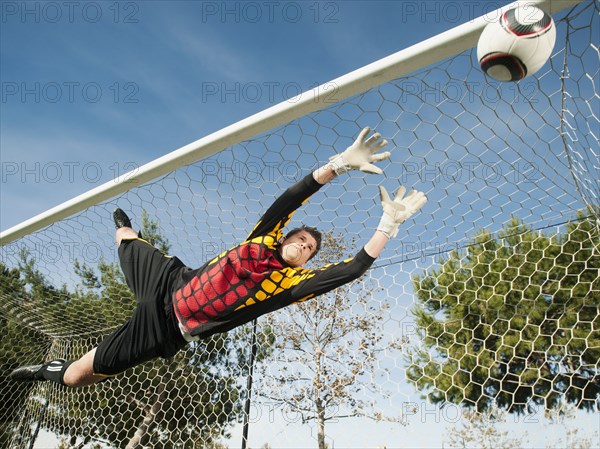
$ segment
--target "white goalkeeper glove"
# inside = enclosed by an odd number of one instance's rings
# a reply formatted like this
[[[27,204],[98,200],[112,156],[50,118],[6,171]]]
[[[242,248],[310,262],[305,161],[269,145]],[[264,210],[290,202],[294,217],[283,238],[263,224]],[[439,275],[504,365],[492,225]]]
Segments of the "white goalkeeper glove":
[[[380,185],[380,196],[383,209],[383,215],[377,229],[387,235],[389,239],[397,236],[399,225],[403,223],[421,208],[428,200],[423,193],[412,189],[405,198],[404,195],[407,189],[403,186],[400,187],[393,201],[391,199],[386,189]]]
[[[375,133],[367,139],[370,128],[366,127],[361,132],[355,142],[342,153],[331,157],[330,164],[337,175],[345,173],[352,169],[360,170],[367,173],[382,174],[382,170],[371,163],[384,160],[390,157],[390,152],[386,152],[379,154],[374,153],[383,148],[388,144],[387,140],[381,140],[381,134]]]

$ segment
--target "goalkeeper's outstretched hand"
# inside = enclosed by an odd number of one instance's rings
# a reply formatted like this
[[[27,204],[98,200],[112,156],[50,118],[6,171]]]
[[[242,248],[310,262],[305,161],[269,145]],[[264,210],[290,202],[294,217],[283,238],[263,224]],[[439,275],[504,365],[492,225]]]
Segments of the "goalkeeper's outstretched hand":
[[[423,192],[412,190],[404,197],[406,189],[403,185],[397,191],[396,197],[392,200],[384,186],[380,186],[380,197],[383,209],[383,215],[377,229],[387,235],[389,239],[397,236],[399,225],[403,223],[415,213],[420,210],[427,201],[427,199]]]
[[[331,157],[330,162],[336,174],[339,175],[353,169],[374,174],[381,174],[384,172],[379,168],[372,164],[376,162],[389,158],[390,152],[375,154],[378,150],[383,148],[388,144],[387,140],[381,140],[381,134],[375,133],[368,138],[367,137],[370,131],[370,127],[365,127],[361,132],[356,141],[342,153]]]

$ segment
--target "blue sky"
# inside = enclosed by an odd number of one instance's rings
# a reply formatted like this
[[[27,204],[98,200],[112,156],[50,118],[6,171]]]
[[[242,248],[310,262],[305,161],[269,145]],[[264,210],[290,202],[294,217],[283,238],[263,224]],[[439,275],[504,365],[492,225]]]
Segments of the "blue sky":
[[[261,2],[82,2],[70,9],[61,2],[41,3],[3,2],[0,23],[0,77],[3,85],[0,106],[0,143],[2,170],[0,189],[0,229],[6,229],[130,170],[280,101],[507,4],[503,1],[413,1]],[[331,434],[336,447],[371,444],[375,434],[383,446],[439,447],[445,427],[439,423],[445,412],[438,411],[426,419],[413,419],[407,430],[348,422],[332,425]],[[190,192],[199,208],[191,213],[197,223],[191,228],[201,234],[212,209],[222,208],[220,229],[227,244],[241,236],[235,188],[252,189],[251,182],[223,183],[219,197]],[[313,443],[314,428],[298,425],[287,426],[278,415],[253,427],[253,448],[267,442],[284,447]],[[435,215],[423,213],[408,244],[419,239],[419,225],[439,238],[458,239],[462,228],[452,220],[473,214],[475,224],[484,214],[466,200],[467,208],[452,216],[452,207],[447,205]],[[349,218],[345,210],[334,219],[347,229],[354,225],[360,230],[377,218]],[[360,176],[350,182],[330,187],[326,197],[339,198],[345,188],[363,184]],[[545,197],[536,197],[532,183],[523,183],[534,198],[534,218]],[[386,175],[399,177],[407,167],[390,163]],[[109,230],[98,229],[104,249],[111,252]],[[512,206],[493,204],[492,214],[512,212]],[[409,386],[402,385],[398,393],[411,400],[416,396]],[[254,212],[254,202],[240,205],[244,218]],[[599,423],[586,415],[582,422],[591,428]],[[305,153],[315,142],[297,141]],[[187,244],[169,235],[177,250]],[[560,190],[555,196],[564,199],[563,185],[547,187]],[[540,434],[540,426],[525,426],[530,433]],[[232,448],[238,443],[240,428],[235,428]],[[314,200],[326,211],[327,198]],[[495,184],[489,191],[492,199],[501,186]],[[170,224],[177,229],[182,225],[174,215]],[[404,253],[388,252],[387,257],[393,260]],[[331,149],[316,153],[325,160]],[[446,198],[443,192],[435,200],[442,205]],[[354,211],[369,208],[362,203],[354,206]],[[415,149],[413,162],[423,157]],[[155,205],[163,213],[170,205]],[[220,186],[207,184],[213,193]],[[307,155],[298,151],[300,163]],[[544,191],[546,178],[538,183]],[[561,203],[543,208],[561,208]],[[192,245],[190,252],[201,249]],[[278,142],[267,140],[274,147]]]
[[[0,75],[2,82],[0,137],[2,165],[0,228],[4,230],[134,167],[141,165],[290,96],[320,84],[496,8],[508,2],[397,2],[393,1],[283,2],[269,6],[269,2],[157,2],[83,3],[70,7],[57,3],[3,2],[0,53]]]

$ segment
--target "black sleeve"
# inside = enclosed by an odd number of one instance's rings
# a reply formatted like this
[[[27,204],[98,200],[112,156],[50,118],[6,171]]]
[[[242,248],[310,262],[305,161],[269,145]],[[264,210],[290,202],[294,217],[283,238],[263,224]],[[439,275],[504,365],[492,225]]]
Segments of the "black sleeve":
[[[270,207],[265,213],[256,225],[247,240],[274,232],[278,232],[287,225],[295,211],[308,200],[308,198],[322,187],[314,178],[312,172],[301,180],[287,189]]]
[[[303,280],[293,287],[291,291],[293,302],[301,301],[323,294],[352,281],[363,275],[371,266],[376,258],[369,256],[363,247],[354,258],[338,263],[329,265],[320,269],[315,270],[311,270],[313,275],[309,275],[307,279]]]

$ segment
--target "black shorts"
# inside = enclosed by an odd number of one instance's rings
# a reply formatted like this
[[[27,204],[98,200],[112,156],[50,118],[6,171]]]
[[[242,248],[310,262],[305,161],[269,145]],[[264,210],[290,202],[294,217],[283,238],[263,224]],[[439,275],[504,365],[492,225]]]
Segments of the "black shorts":
[[[132,317],[124,324],[103,340],[97,348],[93,364],[94,374],[109,376],[118,374],[134,366],[158,357],[169,358],[187,345],[178,327],[172,304],[171,295],[173,284],[179,272],[186,267],[178,258],[166,256],[143,239],[134,240],[123,240],[119,247],[118,252],[121,265],[127,284],[137,299],[138,305]]]

